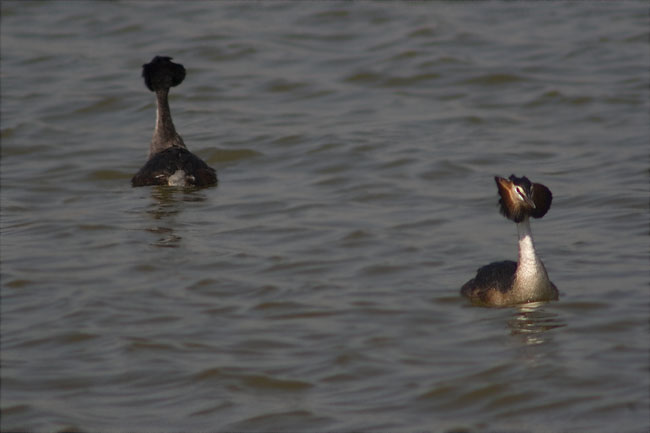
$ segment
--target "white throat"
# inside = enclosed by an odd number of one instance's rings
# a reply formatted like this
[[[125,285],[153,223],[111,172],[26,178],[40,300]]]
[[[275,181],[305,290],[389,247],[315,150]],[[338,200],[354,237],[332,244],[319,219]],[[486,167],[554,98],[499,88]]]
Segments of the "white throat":
[[[519,247],[519,266],[525,268],[537,268],[541,262],[538,257],[535,250],[529,219],[527,216],[523,221],[517,224],[518,233],[519,239],[518,243]]]
[[[535,250],[529,219],[527,216],[523,221],[517,224],[519,239],[519,254],[517,268],[515,276],[515,287],[518,292],[525,296],[530,296],[551,286],[545,267]]]

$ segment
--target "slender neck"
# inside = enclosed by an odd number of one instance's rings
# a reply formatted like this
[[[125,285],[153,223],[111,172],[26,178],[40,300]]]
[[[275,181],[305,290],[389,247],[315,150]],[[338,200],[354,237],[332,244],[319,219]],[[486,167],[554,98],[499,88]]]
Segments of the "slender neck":
[[[524,220],[517,224],[518,235],[519,239],[519,261],[520,266],[529,266],[537,264],[539,260],[535,250],[529,218],[527,216]]]
[[[535,249],[529,219],[527,216],[524,220],[517,224],[519,239],[519,252],[516,276],[516,280],[523,284],[531,287],[535,287],[540,283],[545,284],[549,284],[548,276],[544,266]]]
[[[180,147],[185,147],[182,138],[177,134],[172,119],[168,99],[169,89],[156,90],[156,99],[157,105],[155,129],[150,146],[149,157],[161,151],[173,146]]]

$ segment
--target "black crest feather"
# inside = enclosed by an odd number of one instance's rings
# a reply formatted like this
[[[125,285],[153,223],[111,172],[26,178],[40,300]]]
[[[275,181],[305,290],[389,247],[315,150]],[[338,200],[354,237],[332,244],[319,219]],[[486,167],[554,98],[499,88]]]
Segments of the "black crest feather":
[[[541,218],[547,213],[550,208],[552,200],[552,194],[549,188],[541,184],[537,183],[533,183],[531,189],[531,197],[536,206],[534,210],[531,212],[531,216],[535,218]]]
[[[147,88],[153,92],[160,90],[165,90],[178,85],[184,80],[186,72],[182,64],[171,62],[172,57],[160,56],[155,56],[150,63],[144,64],[142,74]]]

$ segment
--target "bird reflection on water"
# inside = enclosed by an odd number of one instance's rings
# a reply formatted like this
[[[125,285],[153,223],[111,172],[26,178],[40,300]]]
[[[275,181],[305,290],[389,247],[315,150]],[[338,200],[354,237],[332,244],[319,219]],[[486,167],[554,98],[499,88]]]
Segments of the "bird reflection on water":
[[[206,196],[199,190],[193,190],[191,191],[168,188],[161,186],[154,186],[151,191],[152,202],[146,212],[152,220],[156,221],[156,225],[146,228],[146,231],[160,235],[160,238],[151,245],[166,248],[178,248],[182,237],[176,234],[174,218],[187,208],[182,203],[193,202],[202,202],[206,201]]]
[[[558,354],[553,345],[553,329],[565,327],[567,326],[566,322],[556,313],[544,309],[545,302],[536,302],[517,307],[511,318],[507,322],[511,334],[521,345],[523,352],[523,357],[528,364],[537,365],[542,364],[544,360],[551,359]]]

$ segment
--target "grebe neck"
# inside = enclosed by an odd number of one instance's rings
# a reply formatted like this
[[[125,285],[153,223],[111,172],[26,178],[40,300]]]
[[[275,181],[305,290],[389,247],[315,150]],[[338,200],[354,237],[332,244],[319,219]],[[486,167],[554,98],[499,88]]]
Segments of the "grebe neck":
[[[168,99],[169,88],[155,91],[157,104],[155,129],[150,146],[149,159],[155,154],[170,147],[186,147],[182,139],[175,129],[172,119]]]
[[[536,268],[541,262],[537,255],[534,244],[529,218],[527,216],[524,220],[517,224],[518,235],[519,239],[519,256],[518,265],[529,268]]]
[[[551,286],[545,267],[536,252],[530,226],[529,218],[527,217],[517,224],[519,239],[519,253],[516,273],[515,278],[514,289],[521,292],[524,296],[532,296],[540,291],[544,291]]]

